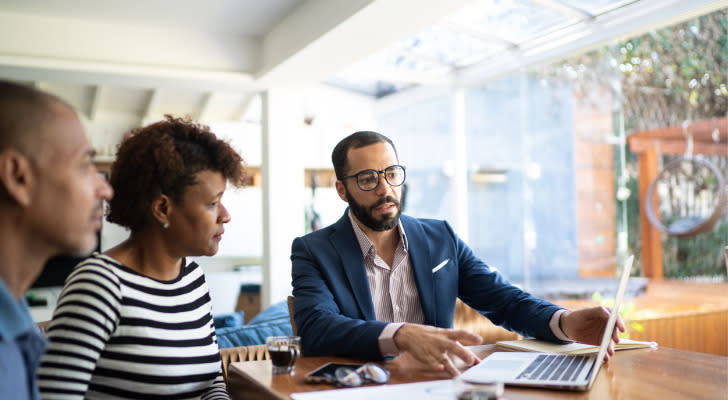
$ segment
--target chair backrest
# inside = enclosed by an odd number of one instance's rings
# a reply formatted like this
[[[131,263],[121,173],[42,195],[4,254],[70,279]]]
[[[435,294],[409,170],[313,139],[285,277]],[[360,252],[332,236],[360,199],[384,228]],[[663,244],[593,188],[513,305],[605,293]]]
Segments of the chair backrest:
[[[294,317],[294,296],[290,295],[287,298],[287,303],[289,312],[289,316],[293,334],[294,336],[298,336],[297,328],[296,325]]]
[[[259,345],[243,346],[219,349],[222,362],[223,376],[227,384],[228,365],[233,362],[268,360],[271,358],[270,357],[265,344]]]
[[[49,320],[45,321],[44,321],[36,323],[36,325],[39,331],[43,336],[47,336],[47,333],[48,327],[51,321]]]

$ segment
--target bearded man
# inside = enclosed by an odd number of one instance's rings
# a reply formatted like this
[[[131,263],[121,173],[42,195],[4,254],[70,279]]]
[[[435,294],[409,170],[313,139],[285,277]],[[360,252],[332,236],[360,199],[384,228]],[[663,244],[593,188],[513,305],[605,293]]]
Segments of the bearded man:
[[[303,353],[308,356],[341,356],[378,360],[405,352],[428,368],[455,376],[460,372],[455,366],[456,356],[470,366],[480,361],[466,346],[481,343],[482,337],[465,331],[452,329],[457,297],[495,323],[523,335],[556,342],[574,340],[598,345],[610,312],[604,307],[593,307],[570,311],[534,297],[511,284],[477,257],[457,235],[446,221],[415,218],[401,214],[402,186],[406,177],[405,167],[400,164],[395,146],[389,138],[376,132],[362,131],[350,135],[339,142],[333,150],[332,161],[337,178],[336,187],[339,197],[350,205],[341,219],[330,226],[294,240],[292,246],[292,279],[296,325],[302,338]],[[612,340],[619,341],[616,328]],[[625,330],[621,319],[617,328]],[[613,355],[613,342],[608,353]]]

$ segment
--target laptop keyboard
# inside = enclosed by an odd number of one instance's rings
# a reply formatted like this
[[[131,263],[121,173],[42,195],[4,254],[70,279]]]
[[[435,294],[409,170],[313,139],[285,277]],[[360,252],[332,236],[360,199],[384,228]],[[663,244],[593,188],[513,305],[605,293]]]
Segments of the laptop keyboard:
[[[580,374],[583,369],[591,365],[588,361],[592,359],[592,357],[582,355],[544,354],[539,356],[515,379],[520,380],[534,380],[563,381],[570,382],[575,380]]]

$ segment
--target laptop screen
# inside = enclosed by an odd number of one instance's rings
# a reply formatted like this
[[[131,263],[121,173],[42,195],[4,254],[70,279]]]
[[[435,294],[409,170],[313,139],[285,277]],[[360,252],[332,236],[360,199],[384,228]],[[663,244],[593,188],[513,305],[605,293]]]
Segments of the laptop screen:
[[[600,349],[596,359],[595,365],[589,381],[589,386],[593,382],[602,363],[614,330],[624,294],[631,271],[634,258],[631,254],[625,262],[617,292],[614,305],[606,325],[600,346]]]

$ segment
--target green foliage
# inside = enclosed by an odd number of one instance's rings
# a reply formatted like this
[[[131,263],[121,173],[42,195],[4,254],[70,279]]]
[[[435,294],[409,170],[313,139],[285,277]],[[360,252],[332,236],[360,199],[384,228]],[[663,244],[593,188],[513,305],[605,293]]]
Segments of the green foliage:
[[[724,246],[728,245],[728,220],[722,219],[710,232],[689,238],[680,238],[663,235],[663,255],[664,275],[668,278],[685,278],[699,276],[725,276],[727,272],[724,257]]]
[[[652,31],[642,36],[630,39],[619,45],[619,68],[622,73],[623,92],[625,103],[624,111],[627,130],[650,129],[678,124],[684,120],[694,120],[725,116],[728,111],[728,9],[724,9],[669,27]]]
[[[613,46],[607,46],[564,60],[544,66],[537,72],[539,76],[553,78],[554,82],[567,82],[578,97],[597,104],[605,98],[603,88],[609,88],[624,117],[624,129],[626,133],[678,125],[687,120],[707,120],[728,115],[728,7],[669,27],[651,31]],[[728,215],[724,214],[722,219],[713,230],[693,238],[680,239],[663,234],[663,251],[664,273],[666,278],[680,278],[700,276],[727,276],[722,250],[728,242]],[[625,168],[628,176],[624,183],[631,193],[626,202],[617,202],[618,225],[623,212],[627,213],[628,248],[635,256],[636,270],[641,266],[641,242],[638,176],[639,167],[636,155],[627,152]],[[621,177],[615,174],[615,183],[619,185]],[[615,160],[618,160],[619,149],[615,149]]]
[[[626,186],[632,194],[625,203],[618,202],[617,205],[619,211],[618,215],[621,214],[621,208],[624,207],[626,208],[628,224],[627,228],[628,236],[628,246],[635,258],[632,274],[635,276],[642,276],[641,268],[642,264],[641,259],[641,244],[640,240],[641,236],[640,206],[639,201],[639,190],[638,179],[634,176],[630,176],[626,183]]]
[[[579,96],[596,101],[601,94],[599,87],[613,87],[613,94],[621,103],[627,132],[660,128],[679,124],[686,120],[699,120],[728,116],[728,7],[703,16],[665,28],[655,30],[615,45],[607,46],[558,62],[543,67],[538,72],[541,76],[552,77],[569,83]]]
[[[635,305],[631,302],[623,303],[619,313],[627,327],[626,331],[619,334],[620,338],[629,338],[629,334],[631,330],[638,332],[644,332],[644,326],[636,321],[632,321],[631,318],[635,310]],[[593,300],[602,306],[612,309],[614,306],[615,298],[604,298],[600,292],[595,292],[591,295]]]

